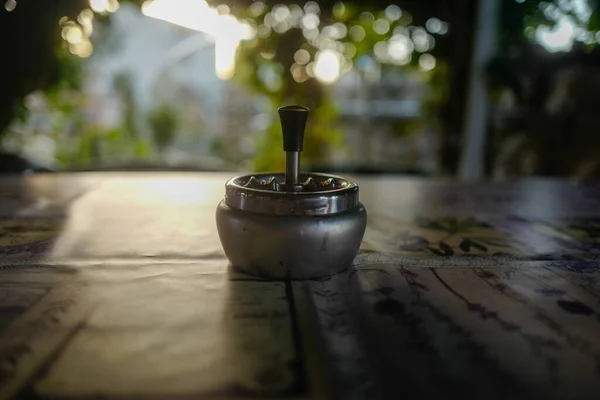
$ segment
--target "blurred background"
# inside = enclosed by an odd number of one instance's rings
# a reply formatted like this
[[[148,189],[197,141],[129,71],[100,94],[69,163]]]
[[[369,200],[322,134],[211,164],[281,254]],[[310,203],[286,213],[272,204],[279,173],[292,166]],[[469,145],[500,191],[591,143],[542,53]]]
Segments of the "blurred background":
[[[115,170],[173,170],[238,171],[283,169],[284,156],[276,108],[288,104],[303,104],[311,109],[302,161],[304,169],[344,173],[383,173],[454,177],[464,179],[504,179],[523,176],[565,176],[585,179],[600,177],[600,49],[600,11],[596,0],[430,0],[364,1],[90,0],[0,0],[0,172]]]

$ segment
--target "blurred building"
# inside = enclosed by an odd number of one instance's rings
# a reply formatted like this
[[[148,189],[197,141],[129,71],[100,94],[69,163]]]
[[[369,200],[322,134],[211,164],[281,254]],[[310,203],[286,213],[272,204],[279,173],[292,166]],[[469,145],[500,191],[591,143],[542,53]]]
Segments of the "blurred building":
[[[348,159],[338,161],[362,168],[377,170],[391,170],[398,171],[425,170],[430,169],[423,158],[435,154],[430,149],[433,143],[433,135],[423,135],[423,124],[416,124],[422,117],[422,100],[425,95],[425,85],[418,76],[396,69],[385,71],[375,71],[374,75],[367,72],[354,70],[344,76],[335,88],[335,96],[340,110],[340,123],[345,134],[346,146],[352,150]]]

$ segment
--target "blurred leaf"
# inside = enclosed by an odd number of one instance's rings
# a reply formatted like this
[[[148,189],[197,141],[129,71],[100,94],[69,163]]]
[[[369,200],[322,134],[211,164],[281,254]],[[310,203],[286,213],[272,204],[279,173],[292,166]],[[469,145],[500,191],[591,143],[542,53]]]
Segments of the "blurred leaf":
[[[445,256],[452,256],[454,253],[454,251],[452,247],[445,242],[444,241],[440,241],[439,244],[440,248],[443,252]]]
[[[139,140],[135,145],[134,150],[135,148],[134,152],[135,156],[140,157],[146,156],[150,154],[151,150],[149,143],[145,142],[146,141]]]
[[[459,246],[462,251],[466,252],[470,252],[471,248],[472,247],[483,252],[487,252],[487,247],[469,238],[463,238]]]
[[[471,244],[469,239],[463,239],[459,245],[459,247],[462,251],[466,252],[470,252]]]
[[[174,139],[178,123],[177,115],[177,111],[169,105],[160,105],[150,112],[147,117],[150,128],[153,136],[154,142],[158,147],[160,149],[162,149],[171,143]]]

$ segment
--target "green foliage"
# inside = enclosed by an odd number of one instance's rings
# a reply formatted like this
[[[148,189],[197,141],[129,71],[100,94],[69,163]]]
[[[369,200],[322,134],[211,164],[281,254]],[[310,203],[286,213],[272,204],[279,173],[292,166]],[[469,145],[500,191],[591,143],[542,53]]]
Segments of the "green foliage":
[[[16,116],[21,119],[26,115],[27,111],[24,107],[23,100],[28,94],[38,90],[48,90],[58,83],[72,76],[76,78],[74,64],[65,58],[64,50],[61,46],[60,28],[57,22],[63,16],[76,16],[81,9],[85,8],[89,3],[85,0],[68,0],[70,1],[19,2],[14,12],[8,12],[3,9],[0,13],[0,37],[4,38],[0,51],[0,58],[3,64],[0,78],[0,136],[4,134],[6,128]]]
[[[137,113],[137,106],[135,102],[132,81],[132,76],[130,72],[121,72],[115,76],[113,84],[122,101],[124,110],[123,111],[124,120],[123,123],[123,127],[126,133],[132,137],[138,137],[138,129],[136,121]]]
[[[170,144],[174,139],[178,123],[177,114],[176,110],[167,105],[160,105],[150,112],[147,117],[149,126],[152,134],[153,140],[157,147],[161,150]]]
[[[595,148],[597,135],[591,135],[592,127],[577,129],[586,118],[585,104],[591,105],[595,96],[586,96],[594,91],[595,74],[584,66],[598,66],[598,49],[594,34],[599,29],[598,0],[581,1],[556,0],[552,1],[526,1],[521,4],[507,2],[503,7],[500,51],[489,64],[487,70],[488,95],[501,111],[502,119],[497,119],[490,136],[488,153],[497,155],[496,168],[504,175],[513,176],[526,174],[572,176],[598,175],[594,152],[587,150]],[[571,51],[550,53],[537,43],[535,34],[538,28],[550,29],[566,17],[575,27],[575,40]],[[561,106],[558,113],[549,112],[548,101],[551,97],[555,103],[560,101],[564,104],[580,104],[571,111]],[[512,100],[510,105],[500,103],[501,95]],[[581,11],[587,3],[592,14]],[[579,84],[589,90],[575,90]]]
[[[73,139],[74,146],[58,146],[56,158],[58,163],[58,167],[63,168],[92,167],[111,163],[128,162],[145,158],[152,152],[148,142],[138,138],[131,138],[121,128],[108,129],[86,125],[85,130],[79,131]]]
[[[122,126],[115,128],[107,128],[88,123],[85,115],[87,99],[83,93],[73,88],[74,85],[65,80],[61,82],[43,96],[45,104],[45,110],[41,115],[50,122],[50,131],[49,138],[56,144],[56,163],[58,168],[69,168],[98,165],[108,162],[139,160],[151,154],[151,148],[148,142],[138,136],[134,126],[135,114],[124,119]],[[118,84],[123,95],[122,101],[132,100],[127,78],[121,78]],[[135,111],[135,104],[130,104],[129,109]],[[33,135],[38,134],[34,131],[28,134]]]
[[[0,32],[5,32],[5,37],[15,37],[5,48],[8,70],[0,99],[0,131],[11,119],[24,120],[27,111],[22,100],[26,94],[38,89],[46,90],[52,116],[53,138],[60,147],[58,160],[64,165],[96,160],[103,154],[119,155],[124,157],[145,156],[151,152],[151,145],[140,137],[139,112],[134,101],[130,77],[124,74],[116,79],[115,86],[123,101],[125,118],[121,127],[114,130],[85,126],[81,108],[86,100],[74,93],[81,81],[81,59],[68,53],[68,46],[61,40],[58,19],[64,15],[74,18],[89,4],[85,0],[60,1],[57,7],[23,2],[15,13],[5,13],[0,16]],[[421,51],[414,50],[410,61],[386,60],[377,55],[375,49],[379,43],[389,41],[394,34],[412,35],[415,29],[421,29],[431,16],[450,23],[450,34],[427,33],[436,45],[425,50],[436,57],[437,63],[434,71],[424,74],[432,89],[424,103],[424,118],[414,123],[397,126],[397,132],[419,131],[426,125],[434,125],[436,130],[442,130],[436,113],[450,99],[448,82],[453,78],[452,57],[456,49],[450,39],[463,20],[454,19],[456,9],[460,8],[461,2],[404,0],[395,2],[402,8],[402,16],[397,20],[386,18],[385,10],[390,4],[386,1],[361,2],[318,1],[321,32],[335,23],[343,23],[347,29],[360,26],[366,32],[363,40],[355,40],[348,35],[337,39],[335,45],[357,69],[360,57],[369,57],[389,69],[416,67]],[[320,161],[328,148],[342,144],[343,133],[334,128],[337,114],[329,88],[313,78],[297,82],[290,71],[295,62],[294,55],[298,49],[307,50],[313,62],[317,53],[327,46],[304,37],[301,29],[293,27],[281,33],[271,30],[270,34],[242,44],[239,50],[235,79],[253,92],[268,97],[271,111],[282,105],[294,103],[305,104],[311,108],[303,158],[306,163]],[[552,17],[554,8],[571,17],[583,28],[594,32],[600,29],[600,18],[597,11],[599,0],[588,0],[593,13],[588,21],[582,21],[570,1],[502,0],[500,40],[501,55],[508,56],[531,40],[525,32],[542,25],[553,26],[557,19]],[[265,132],[256,132],[258,151],[254,161],[256,169],[273,169],[282,165],[281,138],[279,125],[275,121]],[[174,110],[164,106],[153,111],[147,118],[157,148],[163,148],[173,140],[178,125]],[[250,13],[249,1],[227,1],[233,14],[255,26],[263,24],[271,3],[258,15]],[[495,95],[504,87],[517,84],[516,77],[500,59],[491,69],[495,78],[490,88]],[[373,21],[382,18],[389,22],[390,28],[382,35],[374,30]],[[307,1],[277,1],[292,7],[303,6]],[[214,150],[226,153],[223,143],[214,143]],[[133,4],[142,4],[141,0],[132,0]],[[109,16],[97,20],[111,21]],[[215,6],[223,2],[213,0]]]
[[[324,33],[322,39],[310,40],[305,37],[300,26],[293,26],[279,33],[272,29],[268,35],[262,35],[251,41],[242,43],[238,53],[235,78],[239,82],[253,92],[267,96],[273,110],[280,106],[293,103],[307,105],[311,109],[302,161],[310,163],[323,160],[326,149],[343,144],[343,133],[335,127],[338,114],[332,101],[329,89],[315,78],[303,77],[295,79],[292,73],[292,68],[296,67],[294,56],[299,49],[307,51],[313,63],[319,51],[336,46],[339,51],[343,46],[345,63],[357,63],[358,58],[365,56],[371,58],[373,63],[386,64],[390,68],[405,68],[407,63],[414,68],[418,63],[418,56],[399,61],[381,59],[381,52],[377,56],[374,49],[377,45],[390,40],[394,33],[408,35],[413,17],[405,10],[399,19],[386,18],[385,8],[390,4],[362,4],[346,1],[342,7],[339,2],[319,2],[321,6],[319,14],[321,32],[333,28],[334,23],[343,23],[347,34],[323,45]],[[255,163],[255,168],[261,170],[282,167],[284,155],[281,151],[281,134],[278,124],[275,120],[268,129],[260,135]],[[237,2],[229,2],[236,16],[254,26],[260,26],[273,9],[266,5],[260,14],[252,13],[251,8]],[[376,33],[373,23],[379,19],[386,20],[390,28],[385,32]],[[432,119],[428,116],[418,124],[403,125],[403,130],[422,131],[423,124]],[[352,38],[348,31],[353,28],[364,30],[365,34],[363,39]],[[445,37],[439,36],[435,39],[429,34],[430,42],[435,40],[444,41]],[[433,99],[438,102],[442,101],[439,96]],[[299,5],[290,5],[291,11]],[[380,58],[379,63],[373,60]]]
[[[325,149],[329,146],[340,146],[342,143],[342,132],[334,126],[336,111],[331,102],[326,102],[319,106],[311,112],[311,116],[307,123],[306,131],[310,133],[305,136],[303,155],[302,159],[304,163],[312,164],[312,162],[321,161],[319,157],[325,153]],[[272,124],[267,131],[264,136],[259,139],[257,154],[254,159],[254,168],[259,171],[266,170],[283,170],[285,165],[284,162],[285,153],[281,151],[282,147],[281,131],[278,124]]]

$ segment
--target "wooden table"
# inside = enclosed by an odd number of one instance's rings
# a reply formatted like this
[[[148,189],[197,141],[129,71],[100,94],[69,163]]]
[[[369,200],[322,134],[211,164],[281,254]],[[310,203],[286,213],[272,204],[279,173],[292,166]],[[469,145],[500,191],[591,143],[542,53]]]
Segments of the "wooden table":
[[[284,282],[260,280],[229,268],[215,231],[214,212],[229,175],[193,173],[91,173],[0,178],[0,398],[229,398],[360,399],[373,398],[600,399],[600,185],[553,180],[534,180],[494,184],[461,184],[440,180],[356,177],[370,219],[361,251],[350,271],[324,280]]]

